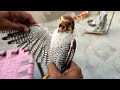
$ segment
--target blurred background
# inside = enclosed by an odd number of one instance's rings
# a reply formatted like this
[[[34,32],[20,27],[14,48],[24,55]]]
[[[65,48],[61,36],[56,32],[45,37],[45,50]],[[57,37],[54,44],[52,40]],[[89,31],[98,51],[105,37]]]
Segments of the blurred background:
[[[61,15],[68,14],[77,15],[81,13],[83,11],[25,11],[30,13],[31,13],[31,14],[38,23],[42,23],[52,21],[58,19]],[[96,15],[94,14],[98,14],[98,11],[89,11],[90,16],[92,14]]]

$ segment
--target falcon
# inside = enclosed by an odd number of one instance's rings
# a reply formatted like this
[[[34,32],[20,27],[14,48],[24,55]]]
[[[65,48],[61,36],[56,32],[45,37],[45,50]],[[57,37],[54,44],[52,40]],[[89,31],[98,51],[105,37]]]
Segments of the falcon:
[[[60,71],[61,72],[63,72],[69,68],[71,60],[73,59],[76,47],[76,41],[73,36],[75,24],[74,19],[70,16],[64,15],[59,18],[59,23],[58,27],[54,32],[53,34],[50,33],[47,28],[44,27],[39,25],[33,25],[29,27],[29,32],[23,32],[16,30],[12,30],[0,31],[4,33],[6,32],[7,34],[7,36],[2,38],[4,40],[9,40],[8,43],[9,44],[18,44],[17,48],[18,47],[22,47],[22,49],[28,49],[30,54],[33,54],[35,60],[38,66],[41,73],[43,72],[41,66],[43,64],[47,66],[49,63],[54,62],[56,66]],[[41,75],[44,76],[44,75],[45,74]]]

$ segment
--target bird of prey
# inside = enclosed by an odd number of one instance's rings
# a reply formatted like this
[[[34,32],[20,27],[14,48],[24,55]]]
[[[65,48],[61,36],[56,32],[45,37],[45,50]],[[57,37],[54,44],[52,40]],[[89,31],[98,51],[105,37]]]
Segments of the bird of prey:
[[[28,49],[29,51],[29,53],[33,54],[34,58],[35,59],[40,70],[41,71],[43,70],[40,68],[41,64],[46,64],[46,67],[49,63],[54,62],[56,66],[60,71],[60,72],[64,72],[65,70],[69,68],[70,63],[74,56],[75,51],[76,47],[76,41],[73,36],[74,28],[75,24],[74,19],[70,16],[64,15],[59,18],[59,23],[58,27],[54,32],[52,35],[45,27],[38,25],[33,25],[29,27],[29,32],[22,32],[17,30],[13,30],[7,31],[9,30],[0,31],[4,33],[6,32],[8,33],[7,36],[2,38],[4,40],[9,40],[8,43],[9,44],[18,44],[18,47],[22,47],[24,49]]]

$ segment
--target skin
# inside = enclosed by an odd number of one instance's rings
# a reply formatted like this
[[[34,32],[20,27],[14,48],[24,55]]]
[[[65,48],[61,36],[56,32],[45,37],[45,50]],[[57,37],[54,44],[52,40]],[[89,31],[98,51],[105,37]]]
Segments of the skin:
[[[76,63],[72,62],[70,68],[64,72],[62,73],[60,73],[60,72],[56,67],[54,63],[50,63],[48,66],[48,73],[52,79],[83,79],[82,71],[81,70]]]
[[[0,11],[0,29],[3,30],[13,30],[14,29],[19,30],[25,32],[29,31],[28,27],[31,25],[36,24],[38,23],[33,19],[32,15],[26,12],[22,11]]]

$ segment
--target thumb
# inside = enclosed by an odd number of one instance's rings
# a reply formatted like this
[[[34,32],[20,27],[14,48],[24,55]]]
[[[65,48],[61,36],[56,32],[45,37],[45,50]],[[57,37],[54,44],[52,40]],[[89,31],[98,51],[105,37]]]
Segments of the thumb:
[[[48,66],[48,72],[51,77],[54,78],[60,77],[61,73],[60,72],[57,68],[54,63],[50,63]]]
[[[14,29],[19,30],[24,32],[28,32],[29,30],[29,29],[26,25],[19,23],[9,22],[8,25],[8,29]]]

